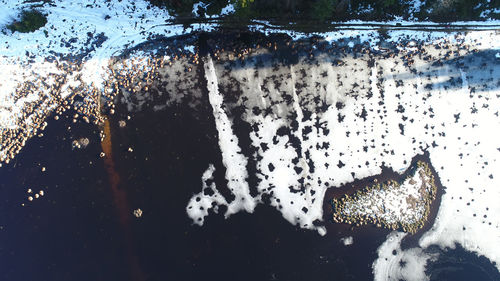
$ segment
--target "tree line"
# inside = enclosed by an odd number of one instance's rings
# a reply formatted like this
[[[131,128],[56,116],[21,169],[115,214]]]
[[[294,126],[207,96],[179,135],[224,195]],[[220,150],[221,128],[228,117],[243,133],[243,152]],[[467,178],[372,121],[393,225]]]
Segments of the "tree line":
[[[481,20],[487,17],[500,19],[500,0],[421,0],[421,6],[418,11],[414,11],[414,0],[202,0],[203,5],[199,5],[198,15],[219,15],[224,7],[232,3],[235,8],[235,13],[223,17],[232,20],[245,21],[256,19],[275,21],[314,21],[325,22],[329,21],[364,20],[390,20],[401,19],[428,20],[440,22],[447,22],[465,20]],[[182,18],[195,18],[193,11],[194,4],[200,0],[150,0],[154,5],[167,8],[173,14]]]

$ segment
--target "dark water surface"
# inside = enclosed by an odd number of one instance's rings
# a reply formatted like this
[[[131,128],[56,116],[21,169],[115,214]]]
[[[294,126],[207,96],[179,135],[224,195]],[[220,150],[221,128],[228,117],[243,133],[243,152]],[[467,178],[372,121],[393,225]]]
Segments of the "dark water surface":
[[[131,260],[136,260],[145,280],[372,280],[371,265],[376,257],[376,249],[384,240],[389,231],[368,226],[357,228],[327,223],[328,234],[322,237],[315,232],[297,228],[288,223],[273,207],[259,205],[254,214],[239,213],[225,220],[222,215],[208,215],[203,227],[194,226],[184,210],[192,194],[201,190],[201,176],[210,163],[215,164],[217,185],[222,185],[224,177],[214,120],[207,106],[202,106],[206,111],[195,112],[187,107],[179,106],[156,112],[145,110],[127,117],[130,113],[120,108],[110,117],[113,157],[120,180],[119,188],[125,191],[132,239],[127,238],[113,194],[103,159],[98,156],[101,151],[98,128],[81,122],[73,125],[72,118],[64,117],[57,121],[51,120],[42,138],[32,139],[15,160],[0,170],[0,218],[1,222],[0,239],[0,280],[139,280],[131,272]],[[453,252],[432,266],[440,271],[431,275],[436,281],[461,271],[477,270],[484,271],[473,255],[458,259],[461,263],[453,263]],[[72,149],[71,140],[89,136],[90,144],[86,149]],[[46,195],[31,202],[27,200],[27,188],[37,192],[42,188]],[[338,239],[348,235],[354,236],[354,244],[347,248]],[[477,275],[478,280],[487,280],[495,272],[490,269],[489,274]],[[139,208],[144,212],[141,218],[133,217],[133,210]],[[126,120],[127,124],[123,129],[118,126],[118,120]]]
[[[72,118],[64,117],[57,121],[51,119],[43,137],[32,139],[14,161],[0,170],[1,225],[0,236],[0,280],[133,280],[128,247],[132,249],[145,280],[314,280],[371,280],[371,264],[376,256],[375,250],[383,241],[387,231],[378,231],[376,236],[354,236],[355,244],[349,247],[343,246],[339,240],[344,235],[341,228],[322,237],[313,231],[303,230],[291,225],[272,207],[259,205],[253,214],[239,213],[225,220],[222,215],[209,215],[203,227],[195,226],[184,210],[192,194],[201,190],[201,176],[211,162],[216,166],[216,181],[224,178],[215,125],[207,100],[206,112],[195,112],[182,105],[158,112],[145,110],[126,118],[129,113],[120,108],[110,118],[114,162],[120,178],[119,188],[126,192],[133,240],[127,239],[110,185],[103,158],[98,157],[101,151],[98,128],[81,122],[73,125]],[[86,149],[72,149],[71,141],[81,137],[89,137],[90,143]],[[28,187],[37,192],[44,189],[45,196],[28,202]],[[133,210],[139,208],[145,213],[139,219],[133,215]],[[118,126],[118,120],[126,120],[127,124],[123,129]]]
[[[175,105],[156,112],[148,108],[132,114],[119,104],[114,115],[109,116],[112,150],[113,172],[99,155],[102,151],[98,127],[81,122],[74,124],[72,120],[73,112],[68,112],[58,120],[50,120],[43,137],[31,139],[19,155],[10,164],[0,168],[0,281],[34,280],[129,280],[134,281],[149,280],[312,280],[373,280],[371,264],[377,257],[376,250],[385,240],[388,230],[367,226],[357,228],[325,221],[328,232],[324,237],[313,231],[300,229],[287,222],[275,208],[259,205],[253,214],[238,213],[226,220],[222,215],[208,215],[203,227],[194,225],[186,213],[186,206],[193,194],[201,191],[201,176],[211,163],[216,167],[214,178],[218,187],[226,186],[216,126],[206,92],[196,110],[187,105]],[[480,280],[496,280],[494,266],[472,254],[463,254],[449,251],[429,267],[431,280],[454,280],[444,278],[462,270],[476,276]],[[72,141],[87,136],[91,142],[86,149],[72,149]],[[29,187],[36,193],[44,189],[44,196],[31,202],[27,200]],[[114,171],[118,176],[117,193],[111,186],[110,176]],[[354,245],[344,246],[340,239],[347,236],[354,237]],[[143,215],[138,218],[133,215],[133,210],[141,208]],[[388,172],[380,178],[389,178],[395,173]],[[126,121],[126,127],[119,127],[119,121]],[[437,205],[433,205],[432,214],[437,214]],[[335,191],[329,191],[326,197],[336,195]],[[234,128],[237,135],[245,130]],[[475,270],[488,273],[474,275]],[[124,194],[123,198],[117,199],[118,194]]]

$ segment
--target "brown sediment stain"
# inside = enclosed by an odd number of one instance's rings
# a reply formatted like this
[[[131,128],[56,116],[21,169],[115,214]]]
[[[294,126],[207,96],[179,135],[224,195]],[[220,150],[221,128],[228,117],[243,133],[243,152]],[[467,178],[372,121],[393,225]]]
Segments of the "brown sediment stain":
[[[139,261],[134,249],[133,242],[133,237],[130,223],[131,219],[131,212],[128,204],[126,191],[120,188],[120,177],[115,168],[115,165],[113,159],[112,148],[111,129],[109,119],[106,118],[103,125],[104,137],[101,142],[101,147],[104,153],[104,162],[108,173],[111,191],[115,206],[119,219],[119,220],[124,232],[127,251],[127,258],[130,268],[131,280],[136,281],[142,281],[146,280],[145,275],[140,266]]]

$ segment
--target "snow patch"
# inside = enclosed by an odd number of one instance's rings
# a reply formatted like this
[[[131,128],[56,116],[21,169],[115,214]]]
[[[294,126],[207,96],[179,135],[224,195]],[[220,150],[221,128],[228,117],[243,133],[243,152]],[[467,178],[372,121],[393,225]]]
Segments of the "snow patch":
[[[228,5],[224,7],[221,11],[221,16],[224,16],[232,14],[236,11],[235,10],[234,4],[228,4]]]
[[[351,236],[347,236],[349,237],[344,237],[339,240],[344,244],[342,245],[348,246],[352,245],[354,242],[354,238]]]
[[[377,249],[378,258],[373,265],[374,279],[376,281],[397,281],[401,280],[414,281],[418,281],[429,280],[425,273],[425,266],[430,258],[436,257],[425,253],[419,248],[415,248],[408,250],[402,250],[400,246],[402,239],[408,234],[400,232],[392,232],[387,237],[386,241]]]
[[[222,161],[226,169],[226,178],[228,182],[228,187],[236,198],[228,204],[228,208],[225,216],[227,217],[242,210],[252,213],[255,207],[256,203],[255,199],[250,195],[249,187],[246,179],[248,176],[246,168],[247,160],[241,152],[237,139],[232,130],[232,124],[225,111],[223,104],[223,96],[219,93],[218,86],[217,76],[213,62],[211,57],[207,57],[204,64],[205,74],[209,96],[209,100],[212,107],[219,139],[219,144],[222,154]]]
[[[227,203],[223,196],[219,193],[213,180],[213,175],[215,168],[213,164],[210,164],[206,171],[202,174],[202,191],[191,198],[186,208],[187,215],[194,221],[192,222],[202,227],[205,218],[209,213],[210,208],[217,214],[219,206],[223,205],[227,205]],[[211,181],[209,185],[209,181]]]

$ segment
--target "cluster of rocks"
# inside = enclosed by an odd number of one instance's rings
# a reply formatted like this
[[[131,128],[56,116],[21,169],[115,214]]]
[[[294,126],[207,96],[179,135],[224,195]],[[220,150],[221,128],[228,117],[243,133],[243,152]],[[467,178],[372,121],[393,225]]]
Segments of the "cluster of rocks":
[[[115,100],[117,95],[126,91],[133,93],[140,92],[148,93],[149,87],[157,77],[159,69],[180,58],[185,58],[186,54],[173,56],[169,61],[159,58],[147,58],[147,70],[138,68],[136,61],[128,60],[129,66],[119,71],[111,66],[116,65],[116,60],[111,60],[107,75],[110,78],[105,80],[102,87],[84,82],[82,78],[84,63],[78,59],[68,60],[48,60],[44,63],[54,66],[56,70],[43,77],[37,74],[32,77],[25,77],[26,81],[18,86],[13,95],[14,103],[23,102],[24,104],[19,115],[14,117],[13,126],[0,128],[0,146],[2,153],[0,153],[0,167],[3,163],[8,164],[21,150],[29,139],[35,136],[43,136],[42,132],[47,125],[47,118],[52,115],[56,121],[69,110],[75,112],[72,117],[74,123],[81,120],[87,123],[102,124],[105,118],[104,114],[114,114]],[[78,140],[72,143],[73,148],[86,147],[83,143]],[[198,64],[198,57],[195,53],[189,58],[193,64]]]
[[[43,136],[42,132],[47,125],[47,118],[51,115],[55,113],[54,118],[59,120],[59,116],[71,108],[77,112],[73,117],[75,123],[79,119],[89,122],[93,122],[97,124],[102,120],[99,107],[101,93],[94,87],[88,86],[81,82],[81,77],[76,77],[75,80],[80,82],[68,85],[68,77],[80,71],[82,67],[82,63],[72,62],[62,62],[54,61],[46,63],[54,63],[59,73],[51,73],[44,77],[38,77],[26,78],[29,80],[20,85],[13,94],[15,102],[24,102],[20,115],[15,117],[15,126],[9,127],[2,127],[0,137],[0,145],[2,152],[0,155],[0,164],[4,163],[8,164],[20,151],[27,141],[34,136]]]
[[[416,164],[415,172],[402,182],[391,180],[381,184],[376,184],[357,191],[352,195],[345,195],[339,199],[335,198],[332,200],[333,214],[333,221],[339,223],[345,223],[358,226],[363,225],[370,224],[394,230],[402,230],[410,233],[414,233],[424,226],[428,219],[432,202],[436,199],[437,189],[432,171],[426,162],[420,161]]]

